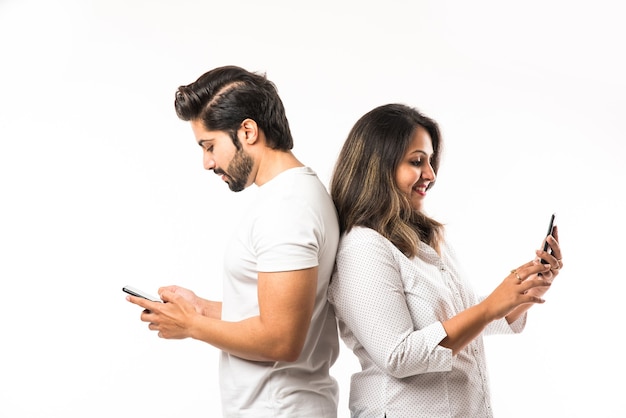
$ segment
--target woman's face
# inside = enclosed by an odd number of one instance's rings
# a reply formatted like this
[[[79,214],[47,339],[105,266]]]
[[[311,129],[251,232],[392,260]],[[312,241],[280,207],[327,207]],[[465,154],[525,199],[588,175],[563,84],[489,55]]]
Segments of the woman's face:
[[[395,178],[398,186],[408,197],[413,208],[417,210],[422,210],[423,201],[426,196],[426,191],[430,183],[435,181],[436,176],[431,165],[431,161],[433,154],[432,140],[428,132],[422,126],[418,126],[405,154],[402,159],[397,169]]]

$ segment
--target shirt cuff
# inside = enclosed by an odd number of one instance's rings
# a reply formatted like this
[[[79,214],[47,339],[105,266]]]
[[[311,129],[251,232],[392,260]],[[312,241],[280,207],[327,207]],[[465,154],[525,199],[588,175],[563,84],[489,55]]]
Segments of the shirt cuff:
[[[527,312],[524,312],[521,316],[512,323],[509,326],[512,332],[518,334],[516,333],[521,333],[524,329],[526,325],[527,319]]]
[[[423,329],[427,346],[429,347],[432,354],[430,356],[427,372],[443,372],[452,370],[453,359],[452,350],[448,348],[438,345],[442,340],[448,336],[441,322],[436,322]]]

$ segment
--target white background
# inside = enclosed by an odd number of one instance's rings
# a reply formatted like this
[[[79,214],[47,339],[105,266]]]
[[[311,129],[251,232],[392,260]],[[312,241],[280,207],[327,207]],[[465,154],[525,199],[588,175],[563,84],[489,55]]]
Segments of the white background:
[[[624,329],[623,192],[626,179],[623,124],[626,98],[623,12],[616,1],[397,1],[278,1],[0,0],[0,366],[0,417],[219,417],[217,349],[194,340],[162,341],[139,320],[140,309],[126,302],[120,288],[127,283],[154,293],[160,285],[180,284],[208,298],[220,299],[222,244],[255,190],[234,194],[216,177],[202,169],[200,153],[187,123],[178,120],[173,109],[174,91],[215,66],[233,64],[264,73],[279,87],[295,139],[295,154],[328,184],[336,155],[352,124],[364,113],[381,104],[398,101],[417,107],[441,123],[446,147],[438,183],[429,196],[426,210],[448,225],[448,231],[479,292],[490,292],[513,268],[535,256],[551,212],[558,212],[565,267],[543,305],[533,308],[524,334],[486,339],[496,417],[616,417],[626,415],[623,381],[626,368],[621,340]],[[341,384],[340,417],[347,417],[349,377],[359,366],[346,348],[331,371]]]

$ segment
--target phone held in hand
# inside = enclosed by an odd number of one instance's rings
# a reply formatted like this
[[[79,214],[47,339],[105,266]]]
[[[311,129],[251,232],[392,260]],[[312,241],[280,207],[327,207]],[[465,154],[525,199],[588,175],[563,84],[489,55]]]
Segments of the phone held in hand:
[[[548,229],[546,236],[546,238],[550,235],[552,234],[553,226],[554,228],[556,214],[554,212],[551,216]],[[543,251],[547,251],[549,250],[550,255],[552,252],[547,241],[544,244]],[[547,261],[546,261],[542,259],[541,262],[543,264],[547,264]]]
[[[131,295],[143,298],[151,301],[158,302],[162,302],[159,298],[140,290],[131,286],[127,285],[122,288],[123,291]]]

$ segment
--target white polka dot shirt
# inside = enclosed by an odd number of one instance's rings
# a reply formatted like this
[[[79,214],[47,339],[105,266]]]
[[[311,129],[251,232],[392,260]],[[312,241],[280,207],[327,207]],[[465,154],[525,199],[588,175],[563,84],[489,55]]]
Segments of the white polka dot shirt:
[[[450,349],[438,345],[446,336],[442,322],[479,302],[469,282],[461,277],[461,270],[450,247],[444,243],[441,257],[428,245],[421,243],[417,256],[411,259],[407,258],[389,241],[373,230],[357,226],[342,237],[337,255],[336,268],[329,290],[329,300],[335,309],[342,339],[359,359],[362,370],[352,376],[349,403],[352,417],[420,418],[457,417],[467,418],[492,417],[487,370],[482,337],[478,337],[454,357]],[[484,333],[506,333],[521,332],[525,324],[526,314],[509,326],[504,319],[491,323]]]

